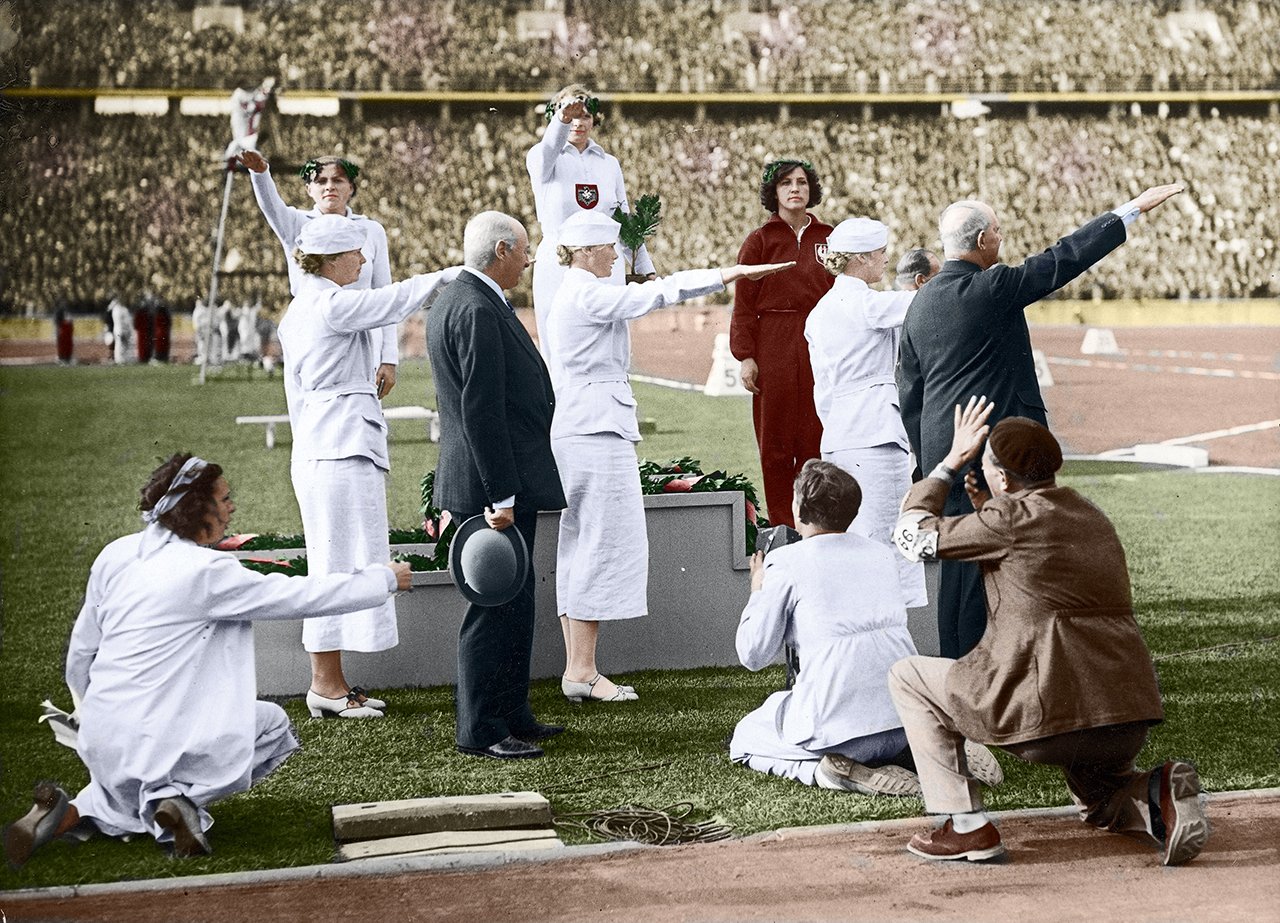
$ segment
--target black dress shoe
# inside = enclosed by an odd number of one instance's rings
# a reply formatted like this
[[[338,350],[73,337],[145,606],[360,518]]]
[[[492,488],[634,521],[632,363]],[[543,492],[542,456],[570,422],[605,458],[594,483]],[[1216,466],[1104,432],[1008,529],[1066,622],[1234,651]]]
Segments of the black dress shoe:
[[[534,758],[543,756],[544,752],[541,748],[512,736],[509,736],[487,747],[479,748],[465,747],[459,744],[456,749],[461,753],[498,759],[521,759]]]
[[[531,744],[550,738],[561,733],[565,730],[565,726],[536,723],[529,729],[514,732],[512,736]]]

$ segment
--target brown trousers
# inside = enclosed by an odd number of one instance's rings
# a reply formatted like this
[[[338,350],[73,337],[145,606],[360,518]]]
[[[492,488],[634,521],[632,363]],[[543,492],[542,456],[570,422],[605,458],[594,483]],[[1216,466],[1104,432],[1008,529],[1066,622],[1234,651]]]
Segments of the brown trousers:
[[[1152,772],[1138,770],[1133,761],[1146,742],[1149,729],[1147,721],[1092,728],[1000,747],[1027,762],[1062,767],[1069,791],[1084,822],[1110,831],[1152,839],[1148,792]],[[939,814],[964,813],[983,809],[979,785],[970,777],[964,753],[964,739],[945,710],[945,680],[953,659],[916,656],[898,661],[889,672],[889,689],[902,720],[923,789],[926,811]]]

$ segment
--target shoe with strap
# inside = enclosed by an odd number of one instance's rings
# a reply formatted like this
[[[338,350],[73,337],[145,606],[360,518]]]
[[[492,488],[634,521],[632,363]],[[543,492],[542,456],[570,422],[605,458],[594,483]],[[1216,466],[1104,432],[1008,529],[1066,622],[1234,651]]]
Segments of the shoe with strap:
[[[871,768],[839,754],[825,754],[819,762],[815,774],[815,783],[822,788],[870,795],[919,796],[923,793],[917,775],[901,766],[890,764]]]
[[[604,677],[598,673],[590,682],[573,682],[562,677],[561,689],[567,700],[578,705],[585,701],[600,702],[621,702],[638,700],[638,695],[631,687],[618,685],[615,692],[608,697],[594,696],[594,688]]]
[[[361,704],[353,691],[335,698],[330,698],[322,696],[309,689],[306,695],[306,704],[312,718],[380,718],[385,717],[381,711],[366,704]]]

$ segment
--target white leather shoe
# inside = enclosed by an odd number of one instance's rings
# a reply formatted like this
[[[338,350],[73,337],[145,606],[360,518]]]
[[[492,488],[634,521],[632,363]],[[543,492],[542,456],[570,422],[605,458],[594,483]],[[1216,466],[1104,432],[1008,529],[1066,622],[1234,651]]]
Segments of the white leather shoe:
[[[309,689],[306,695],[306,703],[312,718],[334,717],[347,718],[380,718],[385,717],[381,711],[366,704],[362,705],[354,698],[349,695],[333,698],[323,697]]]
[[[371,697],[363,687],[355,685],[349,691],[347,696],[356,698],[359,704],[379,710],[385,711],[387,703],[383,700]]]
[[[570,681],[562,677],[561,687],[563,693],[569,701],[578,704],[588,701],[599,702],[621,702],[638,700],[638,695],[631,687],[618,685],[616,692],[608,697],[598,697],[593,695],[594,686],[603,678],[601,674],[597,674],[593,680],[586,682],[578,682]]]
[[[874,768],[868,767],[851,759],[838,754],[825,754],[816,767],[815,780],[818,787],[831,790],[839,790],[870,795],[921,796],[922,790],[916,774],[900,766],[889,764]]]

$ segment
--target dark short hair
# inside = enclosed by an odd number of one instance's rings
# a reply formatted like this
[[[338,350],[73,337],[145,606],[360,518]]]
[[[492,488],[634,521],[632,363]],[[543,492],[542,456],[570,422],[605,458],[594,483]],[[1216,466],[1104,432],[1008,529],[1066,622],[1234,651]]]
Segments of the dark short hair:
[[[799,520],[824,530],[838,532],[846,531],[857,515],[862,501],[862,490],[854,477],[833,463],[818,459],[809,459],[802,467],[794,482],[793,491],[799,502]]]
[[[937,257],[931,251],[925,248],[916,248],[908,251],[902,256],[897,264],[895,273],[898,278],[914,279],[915,275],[920,274],[928,275],[931,268],[931,256]]]
[[[180,537],[193,541],[204,532],[217,510],[214,490],[217,481],[222,475],[222,469],[218,464],[209,463],[196,477],[175,507],[159,517],[159,522]],[[188,460],[193,457],[191,453],[178,453],[171,457],[152,472],[148,481],[141,491],[139,509],[144,512],[153,509],[164,496],[177,473]]]
[[[778,209],[777,184],[798,167],[804,171],[809,187],[809,198],[805,208],[813,207],[822,201],[823,190],[818,176],[813,168],[799,161],[784,160],[774,162],[777,166],[770,181],[761,181],[760,190],[760,202],[769,212],[777,214]]]

